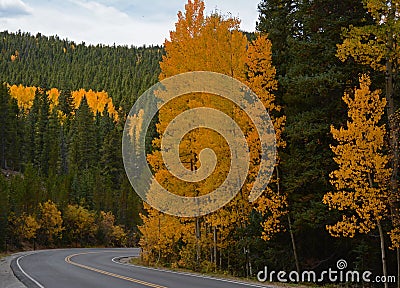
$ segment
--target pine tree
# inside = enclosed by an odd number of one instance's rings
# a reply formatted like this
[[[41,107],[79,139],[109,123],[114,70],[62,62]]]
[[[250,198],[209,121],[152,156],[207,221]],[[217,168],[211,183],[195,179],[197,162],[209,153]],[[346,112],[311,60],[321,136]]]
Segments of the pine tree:
[[[8,216],[10,211],[9,206],[9,195],[8,184],[5,176],[1,173],[0,174],[0,227],[0,251],[2,251],[6,250],[7,246],[6,242],[8,237],[9,237],[7,229],[8,221]]]
[[[37,94],[39,105],[38,113],[38,117],[37,121],[34,126],[34,164],[37,169],[44,175],[48,175],[49,155],[49,144],[47,140],[48,134],[47,135],[49,120],[50,106],[48,98],[44,90],[39,90]]]
[[[69,146],[69,166],[73,169],[82,170],[97,166],[96,160],[98,156],[98,152],[96,149],[96,132],[93,112],[89,107],[85,97],[83,97],[72,124],[72,126],[69,137],[70,141]]]
[[[6,169],[7,163],[8,141],[9,135],[8,131],[10,114],[9,107],[9,102],[10,98],[7,89],[6,85],[0,85],[0,169]]]

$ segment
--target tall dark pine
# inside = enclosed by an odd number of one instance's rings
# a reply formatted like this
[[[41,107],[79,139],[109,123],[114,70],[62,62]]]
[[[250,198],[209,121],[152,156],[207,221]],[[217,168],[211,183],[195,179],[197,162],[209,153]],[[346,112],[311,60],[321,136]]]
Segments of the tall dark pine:
[[[6,161],[7,156],[6,156],[8,145],[8,135],[9,113],[9,103],[10,97],[8,93],[7,88],[5,85],[0,85],[0,168],[5,169],[7,165]]]
[[[19,110],[15,99],[11,98],[8,92],[7,86],[1,84],[0,87],[0,168],[5,169],[15,170],[19,170],[21,161],[19,153],[19,149],[21,144],[20,138],[21,136],[20,131],[21,127],[19,117]]]
[[[62,112],[67,116],[67,119],[69,119],[72,114],[73,110],[74,112],[74,108],[73,97],[71,91],[67,89],[63,89],[65,90],[61,90],[60,95],[58,100],[59,104],[58,105],[58,109]]]
[[[99,151],[97,151],[96,138],[96,131],[94,117],[93,113],[87,103],[86,97],[83,97],[79,107],[76,112],[75,118],[73,120],[70,133],[69,156],[69,167],[78,170],[88,169],[90,168],[97,167],[97,160],[99,156]]]
[[[54,107],[49,116],[48,128],[46,135],[45,140],[48,144],[48,174],[59,174],[61,169],[61,135],[62,127],[60,121],[58,117],[58,110]]]
[[[49,142],[50,138],[48,134],[49,116],[50,111],[49,110],[49,100],[45,91],[41,90],[35,95],[39,100],[39,106],[37,118],[37,121],[34,126],[34,164],[35,166],[41,174],[46,175],[48,174],[49,164],[49,156],[50,144]]]

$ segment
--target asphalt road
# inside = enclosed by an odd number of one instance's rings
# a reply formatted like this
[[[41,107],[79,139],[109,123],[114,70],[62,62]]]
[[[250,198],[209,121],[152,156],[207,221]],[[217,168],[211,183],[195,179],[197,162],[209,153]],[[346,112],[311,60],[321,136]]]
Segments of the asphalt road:
[[[44,288],[89,288],[93,287],[100,288],[104,287],[111,288],[117,287],[122,288],[129,287],[146,288],[150,287],[155,288],[223,288],[256,287],[267,287],[262,285],[234,281],[225,279],[219,279],[196,274],[167,271],[120,263],[118,259],[122,257],[139,255],[139,249],[133,248],[129,249],[68,249],[46,250],[25,254],[15,259],[11,265],[15,274],[27,287]]]

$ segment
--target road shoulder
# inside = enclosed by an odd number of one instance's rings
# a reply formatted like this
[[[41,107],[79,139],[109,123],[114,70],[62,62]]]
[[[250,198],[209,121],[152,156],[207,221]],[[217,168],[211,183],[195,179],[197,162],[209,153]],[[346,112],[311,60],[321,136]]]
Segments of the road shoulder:
[[[0,288],[26,288],[26,286],[18,280],[18,279],[15,275],[12,268],[11,267],[12,263],[15,263],[15,260],[22,255],[24,254],[22,253],[17,253],[0,259]]]

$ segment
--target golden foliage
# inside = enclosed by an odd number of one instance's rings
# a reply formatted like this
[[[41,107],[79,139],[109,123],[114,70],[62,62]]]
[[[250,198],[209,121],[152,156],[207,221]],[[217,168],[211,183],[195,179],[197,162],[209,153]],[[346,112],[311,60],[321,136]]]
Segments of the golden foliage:
[[[99,229],[102,234],[103,234],[105,242],[107,245],[118,246],[125,246],[127,242],[127,235],[125,231],[122,226],[116,225],[114,225],[115,221],[115,216],[111,213],[113,212],[107,212],[101,211],[100,214],[100,218]]]
[[[116,121],[118,118],[118,113],[115,108],[112,101],[107,92],[103,91],[98,92],[91,90],[80,89],[72,92],[73,102],[76,110],[79,106],[84,95],[86,98],[89,106],[94,113],[100,112],[99,113],[103,114],[105,108],[107,107],[107,111]],[[32,107],[36,92],[41,88],[25,86],[21,85],[7,85],[10,90],[10,95],[17,100],[18,105],[21,110],[28,111]],[[50,102],[50,109],[52,109],[59,104],[59,100],[60,92],[57,88],[51,88],[50,90],[46,91],[46,93]]]
[[[399,0],[392,0],[389,5],[386,1],[376,0],[363,0],[364,4],[368,11],[375,21],[375,25],[367,25],[360,27],[351,26],[343,30],[343,36],[344,40],[342,44],[338,44],[337,56],[343,61],[349,58],[354,58],[355,62],[371,66],[374,70],[385,71],[385,62],[387,60],[394,64],[399,64],[400,59],[398,56],[400,52],[400,47],[396,44],[399,40],[397,31],[399,26],[398,21],[400,2]]]
[[[18,232],[23,238],[28,240],[37,238],[36,237],[37,231],[40,227],[40,225],[37,221],[35,217],[31,215],[26,215],[28,214],[24,213],[19,217],[18,221],[19,223],[19,230]]]
[[[8,87],[10,91],[10,95],[17,100],[18,106],[19,108],[24,110],[27,111],[32,107],[34,98],[35,98],[35,94],[38,88],[34,87],[24,86],[20,84],[21,85],[8,85]]]
[[[79,205],[68,205],[64,212],[63,218],[66,229],[71,235],[72,239],[80,239],[80,240],[84,237],[93,237],[97,230],[97,226],[95,223],[95,215],[94,213]]]
[[[272,46],[271,42],[266,35],[258,35],[256,39],[249,44],[247,51],[247,85],[257,94],[269,113],[275,129],[276,139],[276,144],[278,151],[286,147],[286,143],[282,137],[286,120],[286,117],[281,115],[281,107],[276,104],[273,92],[277,89],[278,82],[275,78],[276,74],[276,70],[272,63]],[[257,200],[256,209],[262,213],[266,217],[265,221],[261,224],[263,228],[262,238],[269,241],[273,235],[283,230],[283,227],[279,219],[287,213],[287,206],[286,195],[279,190],[279,179],[276,173],[269,183],[274,184],[278,187],[275,191],[269,186],[261,197]],[[251,146],[259,148],[256,151],[258,155],[261,153],[259,145],[256,145],[252,139],[258,139],[255,130],[248,139]],[[255,164],[250,172],[251,177],[256,177],[258,170]],[[275,164],[277,168],[279,164],[279,154]]]
[[[384,136],[386,132],[385,125],[379,125],[387,100],[380,98],[380,90],[370,91],[369,87],[371,82],[368,76],[364,75],[360,78],[360,88],[355,89],[354,98],[347,93],[342,97],[348,108],[348,115],[347,128],[336,129],[331,126],[331,132],[338,145],[330,147],[335,154],[334,161],[338,164],[339,168],[330,174],[331,183],[337,191],[326,193],[323,199],[324,203],[328,205],[330,209],[336,209],[344,212],[342,220],[335,224],[327,226],[328,231],[334,236],[342,236],[353,237],[357,231],[361,233],[367,233],[376,227],[377,222],[385,216],[388,198],[387,186],[391,171],[387,166],[388,157],[382,154],[382,150],[384,143]]]
[[[85,89],[81,89],[72,92],[72,96],[74,100],[74,105],[77,110],[80,104],[83,97],[85,96],[87,100],[89,106],[94,113],[98,112],[102,114],[106,106],[109,109],[106,111],[116,119],[118,115],[117,111],[116,111],[111,99],[108,95],[108,93],[104,91],[96,92],[91,89],[87,91]]]
[[[39,222],[41,229],[41,231],[46,238],[49,243],[53,243],[57,239],[61,239],[62,235],[62,231],[64,230],[63,226],[63,220],[61,216],[61,212],[58,209],[55,203],[49,200],[43,204],[39,204],[39,208],[40,212]]]
[[[259,36],[253,43],[249,43],[243,33],[239,31],[239,19],[228,18],[215,14],[204,16],[204,2],[199,0],[190,1],[186,4],[184,13],[179,12],[175,30],[170,33],[171,40],[165,40],[165,54],[160,65],[161,69],[160,80],[182,73],[192,71],[210,71],[225,74],[246,83],[260,98],[264,105],[273,116],[274,125],[277,132],[277,143],[280,148],[284,148],[286,144],[281,138],[286,117],[279,116],[281,107],[275,104],[273,92],[277,87],[276,72],[271,63],[271,43],[265,36]],[[213,213],[197,219],[201,231],[196,238],[196,219],[180,218],[160,213],[145,204],[146,215],[141,215],[143,222],[139,229],[143,236],[140,241],[143,252],[142,257],[147,262],[165,261],[178,266],[191,267],[195,261],[197,248],[206,252],[213,244],[213,235],[210,231],[210,227],[217,229],[218,237],[217,249],[223,249],[235,242],[230,237],[238,227],[244,227],[254,206],[247,200],[258,169],[261,147],[257,132],[248,116],[231,103],[218,96],[202,93],[195,93],[182,96],[171,101],[160,109],[158,117],[157,132],[162,135],[168,125],[176,116],[189,109],[200,107],[207,107],[219,110],[231,117],[242,129],[249,146],[251,162],[248,180],[236,197],[226,205]],[[161,144],[161,137],[153,140],[154,151],[147,158],[158,182],[166,189],[182,196],[192,197],[207,194],[217,188],[225,179],[230,168],[230,150],[227,142],[221,135],[209,129],[197,128],[186,134],[179,143],[180,160],[188,170],[200,168],[199,153],[205,148],[211,148],[217,156],[217,164],[212,174],[202,181],[190,183],[181,180],[173,176],[164,165],[160,150]],[[258,209],[268,216],[264,226],[265,235],[264,239],[281,230],[279,218],[286,213],[286,197],[268,188],[266,195],[258,204]],[[132,130],[131,137],[137,134]]]

